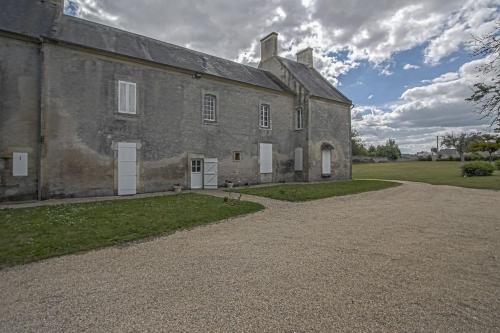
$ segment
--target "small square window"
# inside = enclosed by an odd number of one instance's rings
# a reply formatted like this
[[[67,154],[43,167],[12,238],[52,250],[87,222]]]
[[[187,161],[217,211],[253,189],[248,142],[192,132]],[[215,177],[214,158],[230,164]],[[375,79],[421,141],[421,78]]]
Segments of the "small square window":
[[[237,151],[233,152],[233,161],[241,161],[241,152]]]

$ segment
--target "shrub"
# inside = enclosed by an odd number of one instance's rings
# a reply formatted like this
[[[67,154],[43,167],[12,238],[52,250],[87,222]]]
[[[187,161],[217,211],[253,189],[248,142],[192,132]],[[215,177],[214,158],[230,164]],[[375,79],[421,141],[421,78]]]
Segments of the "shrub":
[[[497,169],[498,170],[500,170],[500,159],[498,160],[497,160],[494,162]]]
[[[488,176],[492,174],[494,170],[494,168],[492,164],[487,162],[480,161],[477,161],[473,162],[465,163],[462,167],[462,175],[465,176]]]

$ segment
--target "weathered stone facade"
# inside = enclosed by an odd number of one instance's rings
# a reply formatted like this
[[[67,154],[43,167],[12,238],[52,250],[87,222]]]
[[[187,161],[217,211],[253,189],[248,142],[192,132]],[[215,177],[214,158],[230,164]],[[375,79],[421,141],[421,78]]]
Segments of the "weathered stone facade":
[[[0,200],[37,199],[64,197],[117,195],[120,180],[118,169],[118,142],[136,143],[136,185],[138,193],[170,190],[174,184],[191,187],[192,160],[217,158],[217,182],[219,186],[228,181],[243,184],[350,178],[350,100],[316,96],[280,63],[274,41],[268,46],[271,54],[257,69],[68,16],[62,15],[62,1],[8,0],[0,18]],[[119,80],[136,84],[136,114],[119,113]],[[272,173],[261,173],[259,143],[272,143]],[[209,123],[203,121],[203,103],[206,93],[216,97],[216,121]],[[28,153],[27,176],[14,176],[14,152]],[[326,142],[332,148],[331,175],[321,175],[321,150]],[[259,126],[262,104],[270,106],[270,127],[265,129]],[[297,171],[294,165],[296,147],[303,150],[303,170]],[[296,129],[297,108],[305,110],[303,129]],[[239,153],[240,160],[235,159],[235,152]]]

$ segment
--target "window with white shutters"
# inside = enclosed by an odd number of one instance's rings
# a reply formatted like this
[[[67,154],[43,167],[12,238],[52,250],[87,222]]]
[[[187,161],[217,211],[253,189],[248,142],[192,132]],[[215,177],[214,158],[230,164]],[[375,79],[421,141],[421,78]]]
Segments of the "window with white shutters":
[[[121,113],[132,114],[136,114],[136,101],[137,97],[136,88],[136,84],[131,82],[119,81],[118,91],[119,89],[118,97],[119,101],[118,102],[118,112]]]
[[[295,150],[294,171],[303,171],[303,148],[299,147],[298,146]]]
[[[273,151],[272,144],[266,143],[260,143],[259,161],[260,167],[260,173],[262,174],[273,173]]]
[[[269,128],[271,127],[271,123],[270,106],[267,104],[261,104],[260,107],[260,121],[259,123],[261,128]]]

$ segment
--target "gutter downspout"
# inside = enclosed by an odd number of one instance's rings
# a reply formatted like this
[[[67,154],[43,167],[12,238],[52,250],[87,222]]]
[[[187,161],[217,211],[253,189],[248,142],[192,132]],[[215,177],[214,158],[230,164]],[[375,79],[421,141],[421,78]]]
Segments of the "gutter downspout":
[[[355,107],[354,104],[351,104],[350,108],[349,106],[349,118],[348,116],[349,122],[349,133],[348,142],[350,161],[349,179],[353,180],[352,179],[352,109]]]

